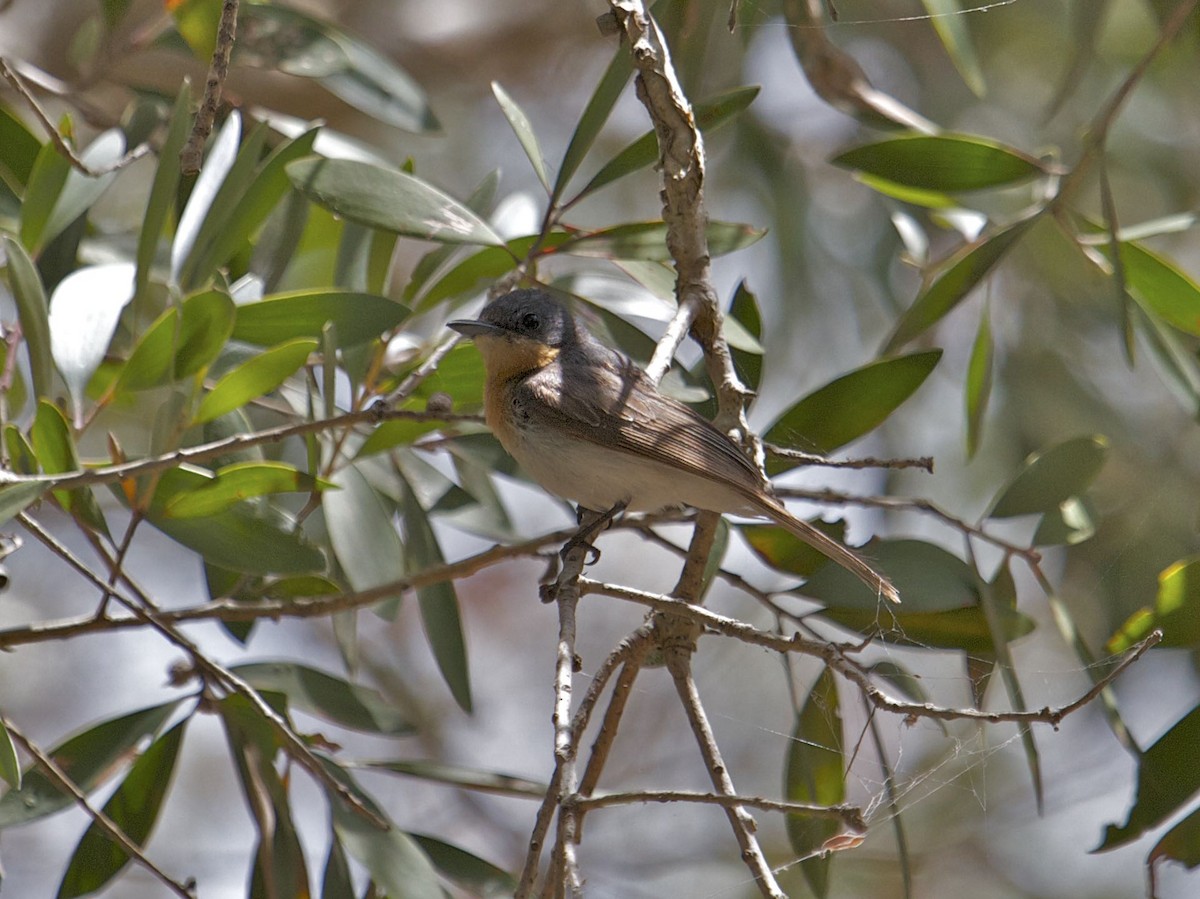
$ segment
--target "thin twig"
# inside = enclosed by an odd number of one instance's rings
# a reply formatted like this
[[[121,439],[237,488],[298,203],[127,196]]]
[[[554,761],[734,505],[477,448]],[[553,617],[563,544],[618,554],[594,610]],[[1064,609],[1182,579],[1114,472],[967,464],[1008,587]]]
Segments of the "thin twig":
[[[15,68],[11,66],[7,58],[0,57],[0,74],[24,100],[36,117],[57,151],[67,160],[70,165],[84,175],[95,178],[122,169],[150,153],[151,149],[149,145],[144,143],[127,152],[118,160],[106,166],[94,169],[81,159],[67,142],[33,95]]]
[[[853,505],[897,511],[912,511],[928,514],[940,519],[948,525],[969,536],[973,536],[1000,548],[1031,563],[1038,563],[1041,559],[1041,553],[1035,548],[1016,544],[987,532],[982,528],[948,512],[933,502],[924,498],[904,497],[866,496],[845,493],[831,489],[809,490],[793,488],[778,488],[775,494],[781,498],[791,498],[836,505]]]
[[[240,449],[280,442],[294,436],[302,436],[357,424],[374,425],[384,421],[400,419],[405,420],[457,422],[480,422],[479,415],[444,412],[427,412],[389,409],[380,401],[367,408],[349,412],[331,418],[306,421],[235,435],[219,440],[180,449],[162,455],[79,471],[46,475],[21,475],[0,471],[0,487],[26,483],[44,483],[48,489],[68,489],[112,483],[192,463],[215,458]]]
[[[671,597],[581,578],[580,585],[582,594],[600,594],[629,601],[682,617],[690,617],[698,624],[717,633],[780,652],[796,652],[818,658],[859,687],[871,702],[882,710],[906,716],[944,720],[968,720],[989,723],[1048,724],[1056,727],[1064,718],[1085,706],[1098,696],[1147,651],[1162,640],[1162,632],[1156,630],[1129,650],[1111,670],[1096,680],[1091,689],[1065,706],[1029,711],[1007,711],[989,712],[973,709],[946,708],[924,703],[912,703],[893,699],[876,686],[870,673],[847,655],[867,644],[843,644],[804,638],[797,634],[790,637],[758,629],[741,621],[714,613]]]
[[[691,671],[690,655],[670,653],[666,657],[666,667],[670,673],[709,772],[713,785],[721,796],[736,798],[737,794],[704,709]],[[741,850],[742,859],[754,876],[756,885],[762,894],[770,899],[788,899],[777,883],[755,835],[758,826],[743,804],[735,802],[723,807]]]
[[[764,450],[770,455],[802,462],[811,465],[832,468],[853,469],[882,468],[894,470],[912,468],[917,468],[932,474],[934,469],[934,457],[883,459],[871,457],[838,460],[830,459],[822,455],[768,443],[764,443]]]
[[[15,742],[34,759],[54,785],[71,796],[73,800],[93,821],[99,829],[136,863],[145,869],[171,892],[183,899],[196,899],[194,888],[174,880],[147,857],[141,849],[110,816],[90,803],[85,793],[53,759],[25,735],[9,719],[3,719],[4,726]]]
[[[187,142],[180,154],[181,171],[185,175],[195,175],[200,171],[205,143],[211,133],[220,104],[224,83],[228,73],[230,59],[236,35],[238,0],[223,0],[218,30],[202,99]]]
[[[848,805],[829,806],[770,799],[762,797],[737,795],[726,795],[685,791],[662,790],[658,791],[636,791],[602,794],[577,800],[579,809],[589,811],[601,808],[635,804],[684,802],[689,803],[716,805],[728,808],[743,806],[762,810],[804,815],[809,817],[839,820],[848,830],[861,833],[867,829],[861,808]]]

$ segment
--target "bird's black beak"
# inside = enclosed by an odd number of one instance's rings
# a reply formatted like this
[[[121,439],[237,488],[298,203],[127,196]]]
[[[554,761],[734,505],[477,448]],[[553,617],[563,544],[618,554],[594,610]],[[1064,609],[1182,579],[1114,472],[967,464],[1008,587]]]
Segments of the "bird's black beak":
[[[500,333],[502,329],[495,325],[479,320],[456,320],[448,323],[448,327],[467,337],[472,338]]]

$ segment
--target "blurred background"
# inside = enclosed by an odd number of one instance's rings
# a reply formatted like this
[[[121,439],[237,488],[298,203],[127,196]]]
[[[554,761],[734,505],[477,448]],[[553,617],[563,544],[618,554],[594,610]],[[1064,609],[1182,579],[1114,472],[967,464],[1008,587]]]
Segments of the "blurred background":
[[[936,373],[886,426],[852,448],[851,455],[936,457],[936,473],[839,473],[818,469],[789,476],[787,484],[926,497],[972,521],[1028,453],[1075,436],[1102,433],[1112,448],[1091,496],[1099,528],[1091,541],[1050,553],[1046,566],[1087,642],[1095,649],[1135,610],[1153,601],[1159,572],[1194,549],[1200,457],[1195,405],[1143,348],[1127,363],[1112,288],[1077,256],[1051,221],[1042,221],[981,289],[918,342],[946,350]],[[772,3],[744,2],[731,35],[726,2],[665,0],[657,6],[688,95],[695,103],[739,85],[762,85],[750,110],[707,137],[710,215],[770,229],[763,241],[714,262],[718,293],[727,299],[744,278],[763,305],[765,370],[751,422],[763,426],[803,394],[872,358],[921,283],[893,216],[904,211],[928,239],[928,259],[940,259],[963,241],[959,226],[882,198],[828,159],[881,134],[830,106],[810,89],[793,52],[794,28]],[[373,118],[306,78],[235,61],[226,95],[250,114],[324,120],[366,154],[397,165],[411,158],[422,176],[462,198],[493,169],[502,172],[494,224],[506,236],[537,231],[546,199],[489,87],[498,81],[526,110],[553,168],[616,47],[594,24],[604,4],[494,0],[345,0],[291,4],[355,35],[406,70],[427,95],[441,130],[418,135]],[[917,897],[1127,897],[1144,894],[1150,837],[1112,853],[1093,854],[1107,824],[1123,821],[1132,797],[1134,764],[1093,707],[1052,728],[1035,727],[1046,792],[1040,815],[1015,728],[884,720]],[[840,0],[825,34],[860,64],[876,86],[944,128],[995,138],[1035,156],[1072,162],[1099,107],[1156,39],[1168,0],[1020,0],[926,4],[911,0]],[[468,717],[448,701],[415,616],[361,616],[362,674],[420,720],[420,735],[389,742],[310,723],[356,758],[436,758],[541,780],[549,776],[555,611],[536,600],[540,564],[512,562],[460,584],[477,711]],[[205,67],[172,32],[170,3],[8,0],[0,5],[0,54],[41,70],[48,109],[75,112],[81,133],[114,125],[139,93],[175,94],[183,74],[202,84]],[[0,703],[43,746],[97,719],[171,697],[166,673],[178,654],[134,631],[22,648],[0,659]],[[589,897],[756,896],[718,809],[671,805],[605,811],[590,816],[581,856]],[[1200,185],[1199,31],[1195,19],[1150,67],[1109,136],[1108,174],[1122,225],[1195,211]],[[254,833],[218,725],[196,720],[150,853],[167,871],[197,878],[203,898],[243,896]],[[697,660],[698,679],[735,783],[743,793],[779,796],[794,710],[776,657],[708,636]],[[374,774],[362,778],[401,826],[445,836],[509,870],[519,869],[536,804]],[[707,779],[668,678],[652,670],[642,675],[602,787],[704,789]],[[866,744],[849,769],[850,798],[874,811],[866,844],[834,859],[831,897],[900,897],[905,887],[876,751]],[[1195,704],[1200,693],[1191,656],[1162,650],[1139,663],[1114,687],[1124,718],[1143,747]],[[1088,688],[1088,677],[1059,635],[1038,585],[1018,581],[1019,605],[1040,627],[1012,648],[1029,707],[1065,703]],[[75,810],[1,835],[2,895],[50,896],[86,820]],[[340,658],[328,623],[263,623],[245,649],[211,625],[188,630],[221,660],[296,658],[336,671]],[[0,602],[0,624],[81,613],[89,604],[48,571],[49,555],[29,544],[8,561],[12,585]],[[170,607],[206,597],[199,560],[153,533],[135,548],[130,567]],[[977,455],[965,454],[963,385],[976,326],[986,304],[995,337],[995,386]],[[588,198],[569,217],[581,227],[660,216],[656,172],[646,170]],[[665,591],[675,582],[670,556],[629,536],[610,535],[594,577]],[[671,310],[598,264],[580,270],[579,289],[656,333]],[[135,235],[154,165],[147,159],[122,171],[92,219],[102,230]],[[584,679],[642,613],[593,596],[580,611]],[[961,657],[895,649],[938,703],[970,704]],[[848,511],[851,543],[878,533],[940,540],[957,551],[962,538],[927,518]],[[565,506],[516,481],[503,487],[517,530],[529,533],[574,520]],[[581,176],[647,130],[648,119],[628,87]],[[807,895],[779,818],[757,814],[766,853],[792,895]],[[320,860],[325,805],[304,776],[293,779],[302,837]],[[939,36],[929,10],[941,9],[974,49],[977,83],[969,85]],[[1200,240],[1191,226],[1150,242],[1188,272],[1200,272]],[[719,612],[763,622],[753,600],[719,584],[709,602]],[[738,544],[728,564],[765,589],[785,585]],[[1160,870],[1160,896],[1196,896],[1199,881],[1174,865]],[[134,867],[103,895],[160,896],[162,888]],[[447,525],[438,530],[446,555],[457,558],[490,544]],[[990,216],[1014,212],[1029,197],[1001,195],[982,199]],[[429,246],[402,240],[394,269],[403,274]],[[843,709],[852,743],[867,716],[847,695]],[[1077,206],[1099,220],[1098,192],[1088,190]],[[127,7],[112,30],[102,27],[109,6]],[[998,681],[988,696],[993,708],[1008,705]],[[413,326],[425,338],[442,325],[431,319]],[[1030,530],[1018,519],[1008,536],[1028,540]]]

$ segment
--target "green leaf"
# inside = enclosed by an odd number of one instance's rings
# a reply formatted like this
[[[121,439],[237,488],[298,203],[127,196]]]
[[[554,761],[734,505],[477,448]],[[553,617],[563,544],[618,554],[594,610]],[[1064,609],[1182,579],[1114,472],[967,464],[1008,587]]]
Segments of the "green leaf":
[[[1104,839],[1095,851],[1110,850],[1134,841],[1172,816],[1200,790],[1200,766],[1195,764],[1195,747],[1200,744],[1200,707],[1195,707],[1139,756],[1136,795],[1125,824],[1121,825],[1110,824],[1106,828]]]
[[[34,481],[28,481],[12,483],[4,483],[0,480],[0,525],[5,524],[22,511],[38,500],[41,495],[46,491],[46,484]]]
[[[191,492],[177,492],[162,504],[162,515],[171,518],[193,518],[212,515],[246,499],[285,492],[310,492],[332,486],[331,482],[316,478],[283,462],[242,462],[228,465],[218,470],[213,478]]]
[[[1080,496],[1097,476],[1105,461],[1108,449],[1108,440],[1101,436],[1089,436],[1071,439],[1040,453],[1033,454],[1026,459],[1021,469],[997,495],[992,504],[987,517],[1001,518],[1041,513],[1053,510],[1070,498]]]
[[[490,85],[501,109],[517,137],[539,180],[548,193],[551,190],[543,156],[529,118],[517,103],[502,87],[498,82],[494,81]]]
[[[886,179],[863,172],[854,172],[854,179],[882,195],[913,205],[938,210],[955,208],[960,205],[949,195],[938,191],[925,190],[895,183]]]
[[[182,303],[174,369],[175,379],[182,379],[206,372],[222,351],[233,330],[235,311],[233,301],[226,293],[216,290],[210,290],[189,297]]]
[[[986,305],[981,314],[979,325],[970,356],[965,386],[966,424],[966,451],[968,459],[973,458],[978,448],[992,388],[994,351],[990,321],[990,310]]]
[[[539,237],[533,236],[512,241],[505,247],[488,247],[467,256],[444,272],[421,296],[418,308],[427,309],[445,299],[477,291],[486,284],[497,280],[516,268],[519,259],[524,258]],[[563,232],[552,232],[543,243],[543,252],[551,252],[567,240]]]
[[[422,257],[412,269],[409,281],[404,288],[402,299],[407,303],[413,300],[428,281],[462,248],[453,244],[443,244],[433,248]],[[490,211],[494,202],[499,180],[499,170],[494,170],[482,179],[465,201],[466,207],[481,216],[486,216]]]
[[[257,690],[284,693],[290,707],[327,720],[346,728],[364,732],[391,735],[409,734],[415,731],[413,723],[377,690],[349,682],[328,673],[296,663],[286,662],[263,662],[235,666],[232,670]]]
[[[627,146],[601,168],[567,205],[572,205],[587,195],[631,173],[653,165],[660,158],[657,137],[653,131],[649,131]],[[758,86],[736,88],[693,108],[696,126],[703,131],[714,129],[747,108],[761,90]]]
[[[350,868],[340,841],[331,828],[330,835],[330,846],[323,872],[321,890],[321,899],[358,899],[352,883]]]
[[[148,514],[149,522],[173,539],[200,554],[207,561],[223,568],[252,575],[312,573],[325,570],[325,559],[321,551],[296,530],[294,522],[277,510],[267,507],[259,509],[243,502],[201,518],[173,518],[164,513],[179,494],[188,494],[208,485],[214,479],[210,475],[187,466],[166,471],[160,476]]]
[[[177,96],[166,135],[159,153],[159,161],[146,205],[136,251],[137,273],[135,283],[135,295],[143,295],[148,284],[163,228],[174,204],[180,177],[179,155],[188,135],[192,121],[191,111],[190,84],[184,80]]]
[[[1157,595],[1153,606],[1140,609],[1131,615],[1116,633],[1106,642],[1106,650],[1112,654],[1124,652],[1148,636],[1154,629],[1162,629],[1163,637],[1160,647],[1193,648],[1200,644],[1200,557],[1191,557],[1174,563],[1159,574]]]
[[[210,0],[184,0],[184,2],[174,2],[169,7],[176,29],[195,55],[197,59],[207,64],[211,58],[214,51],[220,18],[221,3]]]
[[[215,268],[229,257],[261,222],[269,210],[288,188],[287,182],[276,164],[274,180],[268,172],[265,180],[259,177],[259,164],[268,133],[266,123],[258,123],[246,136],[234,160],[218,186],[213,185],[211,202],[207,205],[183,260],[174,271],[177,282],[184,291],[202,287],[215,273]],[[197,197],[198,181],[180,223],[181,232]],[[286,154],[289,146],[285,143],[276,152]],[[238,216],[246,217],[246,221],[239,221]]]
[[[1073,545],[1084,542],[1094,536],[1096,530],[1095,517],[1086,500],[1080,497],[1071,497],[1058,504],[1056,508],[1045,511],[1042,515],[1032,541],[1034,546]]]
[[[823,616],[862,634],[884,633],[899,642],[927,648],[958,649],[977,654],[990,654],[993,650],[993,632],[982,609],[978,575],[970,566],[936,545],[914,540],[872,542],[862,549],[873,565],[888,576],[904,598],[903,606],[881,610],[877,594],[863,585],[853,575],[836,565],[824,565],[796,592],[826,604]],[[1031,632],[1035,622],[1013,609],[995,608],[997,633],[1008,641]]]
[[[309,338],[301,338],[280,344],[252,357],[222,376],[210,392],[205,395],[194,418],[194,423],[201,423],[218,417],[278,388],[302,366],[317,348],[319,341]]]
[[[31,254],[36,254],[48,241],[44,236],[48,222],[62,192],[71,170],[68,162],[48,140],[41,148],[29,175],[20,211],[21,217],[19,232],[20,242]]]
[[[439,871],[468,894],[483,899],[499,899],[514,896],[519,883],[506,871],[461,848],[432,837],[412,833],[412,838]]]
[[[844,168],[859,170],[895,183],[918,189],[955,193],[1001,186],[1034,177],[1042,171],[1037,159],[996,142],[974,136],[945,134],[935,135],[913,134],[855,148],[832,158],[832,163]]]
[[[842,723],[835,679],[827,667],[822,671],[799,712],[788,750],[784,774],[784,796],[788,801],[836,806],[845,800],[844,760],[842,746]],[[835,820],[789,813],[785,820],[790,847],[802,859],[801,868],[808,886],[819,899],[828,895],[830,855],[820,852],[825,843],[839,832],[839,825]]]
[[[626,258],[656,261],[671,261],[666,242],[667,227],[663,222],[634,222],[586,233],[562,243],[556,251],[578,256],[621,259]],[[714,257],[730,253],[755,243],[765,235],[766,231],[744,224],[710,221],[706,229],[710,255]]]
[[[1200,809],[1192,812],[1173,826],[1156,844],[1146,858],[1146,864],[1151,869],[1156,869],[1160,861],[1165,859],[1180,863],[1190,870],[1200,865]]]
[[[51,750],[48,754],[84,792],[91,792],[97,785],[106,780],[135,753],[138,743],[155,732],[163,725],[179,705],[179,700],[147,708],[105,721],[69,738]],[[35,765],[26,770],[21,788],[11,790],[0,797],[0,828],[34,821],[75,803],[74,798],[63,792]]]
[[[550,199],[551,207],[557,203],[568,183],[591,148],[629,79],[633,69],[631,55],[625,47],[619,47],[608,67],[598,83],[583,112],[564,154]]]
[[[468,663],[457,594],[453,582],[446,580],[418,588],[417,593],[423,624],[440,671],[457,703],[464,711],[471,712],[472,704]],[[401,506],[405,527],[405,563],[408,570],[419,571],[443,564],[445,560],[428,519],[411,486],[406,484]]]
[[[14,790],[20,790],[22,783],[22,773],[15,746],[4,720],[0,717],[0,777]]]
[[[349,854],[365,867],[371,877],[386,893],[389,899],[444,899],[444,894],[438,881],[437,873],[428,857],[410,835],[401,831],[393,824],[383,832],[339,801],[333,804],[333,824],[335,832]]]
[[[89,211],[105,192],[117,176],[117,171],[108,171],[96,177],[86,175],[71,167],[37,242],[30,249],[36,255],[39,250],[47,246],[79,217]],[[125,150],[125,139],[121,131],[115,128],[101,133],[79,155],[80,159],[94,170],[104,170],[120,160]]]
[[[9,236],[2,236],[7,261],[8,277],[16,305],[22,332],[29,356],[35,398],[50,398],[52,394],[54,365],[51,347],[47,300],[41,279],[33,262],[23,246]]]
[[[460,787],[467,790],[505,795],[543,798],[548,784],[513,775],[466,768],[437,761],[415,760],[375,761],[361,763],[361,767],[376,771],[382,771]]]
[[[764,351],[758,341],[762,335],[762,319],[756,295],[751,291],[743,279],[736,288],[726,322],[728,339],[730,330],[729,325],[731,321],[736,322],[757,345],[757,350],[747,345],[739,345],[736,341],[730,340],[730,346],[737,372],[750,390],[757,391],[760,385]]]
[[[407,307],[377,295],[336,290],[318,289],[279,294],[265,297],[260,301],[239,306],[232,334],[234,339],[265,346],[303,337],[319,340],[327,321],[334,324],[340,344],[344,347],[354,346],[376,338],[394,328],[411,313]]]
[[[395,527],[392,511],[355,465],[346,465],[335,473],[331,481],[340,489],[323,493],[322,500],[327,530],[334,553],[351,586],[358,592],[402,579],[406,573],[403,563],[405,551]]]
[[[965,20],[964,11],[959,0],[922,0],[929,19],[963,80],[977,97],[982,97],[985,92],[983,73],[976,55]]]
[[[765,442],[785,446],[798,446],[811,451],[828,453],[862,436],[877,427],[920,387],[941,358],[942,350],[934,350],[875,361],[838,378],[809,394],[781,415],[764,435]],[[773,475],[801,464],[794,460],[773,457],[768,460],[768,471]]]
[[[81,469],[70,426],[57,406],[45,400],[39,400],[34,422],[30,431],[30,437],[36,456],[45,474],[73,473]],[[82,487],[71,490],[54,490],[53,495],[62,508],[96,532],[107,533],[107,525],[91,488]]]
[[[360,447],[354,458],[362,458],[400,446],[410,445],[423,436],[437,430],[442,426],[441,422],[397,419],[384,422],[375,428],[367,439]]]
[[[5,107],[0,104],[0,179],[16,194],[22,194],[29,180],[43,145],[22,120]]]
[[[174,373],[173,364],[176,351],[178,332],[181,326],[182,312],[179,307],[172,306],[163,312],[141,335],[125,363],[121,368],[114,383],[113,392],[118,395],[131,391],[150,389],[166,383]]]
[[[238,149],[241,133],[241,115],[235,110],[224,122],[205,157],[201,171],[193,186],[178,223],[170,254],[170,279],[172,284],[181,286],[183,271],[194,251],[205,222],[214,203],[239,157]],[[254,138],[260,149],[265,138],[265,131],[259,128]],[[249,164],[250,154],[244,153],[240,155],[243,171]],[[232,200],[230,189],[224,193],[228,202]]]
[[[993,268],[1030,228],[1037,218],[1032,216],[991,235],[982,237],[958,251],[943,265],[941,273],[916,299],[910,307],[901,315],[884,347],[883,353],[890,353],[923,333],[956,307],[989,273]]]
[[[220,196],[215,202],[205,223],[212,226],[211,233],[200,235],[197,240],[197,250],[190,270],[191,280],[208,278],[219,268],[227,264],[232,257],[257,234],[270,213],[292,188],[285,170],[287,164],[311,153],[318,131],[313,128],[293,140],[283,142],[258,166],[248,184],[240,185],[230,204],[222,204]]]
[[[754,553],[763,563],[776,570],[806,578],[829,561],[827,556],[794,535],[789,531],[776,524],[741,524],[738,529]],[[832,538],[843,541],[846,528],[844,522],[829,523],[817,520],[812,524]]]
[[[462,243],[500,246],[505,242],[490,226],[465,206],[425,181],[407,173],[363,162],[310,157],[292,162],[285,168],[293,184],[315,202],[348,219],[403,235],[447,243]]]
[[[1127,288],[1137,302],[1173,327],[1190,335],[1200,335],[1200,286],[1172,261],[1149,250],[1137,242],[1122,242],[1119,247]],[[1111,247],[1107,245],[1097,248],[1112,262]]]
[[[266,69],[277,69],[290,75],[313,79],[327,90],[375,120],[412,132],[436,131],[438,124],[419,85],[392,61],[357,38],[330,23],[313,18],[296,9],[270,4],[254,4],[241,10],[242,24],[234,54],[236,63]]]
[[[70,393],[76,427],[82,427],[85,409],[85,389],[104,357],[123,310],[133,297],[135,269],[133,263],[117,262],[79,268],[60,281],[50,298],[48,322],[52,355]]]
[[[170,784],[188,719],[184,719],[158,738],[135,762],[122,783],[104,805],[103,811],[139,848],[145,844],[153,828]],[[58,899],[72,899],[100,890],[125,867],[131,857],[94,822],[87,829],[73,853],[59,888]]]

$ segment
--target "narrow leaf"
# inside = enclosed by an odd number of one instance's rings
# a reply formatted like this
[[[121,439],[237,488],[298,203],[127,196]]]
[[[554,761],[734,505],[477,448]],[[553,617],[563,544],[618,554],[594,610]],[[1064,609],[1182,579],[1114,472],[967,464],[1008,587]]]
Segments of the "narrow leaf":
[[[632,58],[626,48],[620,46],[603,75],[582,114],[564,154],[552,192],[550,202],[552,206],[557,203],[568,183],[591,148],[617,101],[632,73]]]
[[[135,752],[138,743],[162,726],[179,705],[178,700],[130,713],[95,725],[55,746],[49,754],[71,779],[87,793],[107,778]],[[0,797],[0,828],[36,820],[73,804],[75,799],[60,790],[37,766],[26,770],[21,788],[11,790]]]
[[[1155,629],[1161,629],[1163,634],[1162,647],[1193,648],[1200,645],[1200,558],[1193,557],[1178,561],[1159,574],[1157,595],[1153,607],[1144,607],[1133,614],[1106,643],[1106,651],[1113,654],[1124,652],[1145,638]]]
[[[985,90],[983,73],[973,46],[960,0],[922,0],[934,28],[963,80],[977,97],[983,97]]]
[[[335,831],[348,853],[364,866],[374,881],[379,884],[391,899],[444,899],[444,894],[438,881],[437,873],[427,856],[409,834],[400,831],[393,823],[386,831],[381,831],[361,816],[346,808],[342,802],[336,802],[333,809],[333,822]]]
[[[784,776],[784,796],[789,801],[835,806],[845,800],[845,788],[841,717],[835,680],[830,669],[824,669],[799,712],[788,751]],[[825,842],[838,833],[838,824],[831,819],[788,814],[785,820],[789,842],[793,852],[802,858],[801,868],[810,889],[820,899],[828,894],[831,856],[819,853]]]
[[[13,293],[24,340],[29,354],[34,393],[36,398],[50,398],[52,394],[54,368],[48,317],[48,303],[41,279],[33,262],[23,246],[11,237],[2,236],[6,256],[9,283]]]
[[[1107,456],[1108,440],[1101,436],[1089,436],[1069,440],[1027,458],[1022,468],[1005,487],[999,491],[991,506],[989,517],[1003,518],[1045,512],[1055,509],[1062,502],[1082,494],[1099,473]]]
[[[811,393],[789,409],[767,430],[763,440],[769,443],[828,453],[858,438],[877,427],[921,386],[941,358],[941,349],[875,361],[840,377]],[[770,458],[768,470],[772,475],[800,464],[794,460]]]
[[[232,670],[258,690],[278,692],[286,695],[289,706],[348,728],[369,733],[396,735],[412,733],[415,729],[412,721],[375,689],[349,682],[333,675],[301,664],[288,662],[262,662],[235,666]]]
[[[845,168],[854,169],[912,188],[953,193],[1001,186],[1036,176],[1041,170],[1037,160],[1002,144],[973,136],[944,134],[934,136],[919,134],[898,137],[852,149],[834,158],[833,163]]]
[[[580,256],[621,259],[626,258],[656,261],[671,261],[666,242],[667,226],[661,222],[635,222],[616,226],[585,234],[562,243],[557,251]],[[705,230],[711,256],[717,256],[731,253],[757,242],[767,232],[745,224],[710,221]]]
[[[377,338],[384,332],[393,329],[411,313],[407,307],[378,295],[335,290],[308,290],[268,296],[259,301],[238,306],[232,335],[235,339],[266,346],[298,338],[320,339],[327,321],[334,324],[338,339],[343,347],[352,346]]]
[[[548,193],[551,190],[543,156],[529,118],[513,98],[508,94],[498,82],[493,81],[490,86],[505,116],[517,137],[539,180]]]
[[[179,221],[171,251],[171,282],[179,285],[182,271],[187,259],[193,250],[198,235],[211,206],[226,176],[236,160],[241,130],[241,115],[235,112],[226,119],[204,161],[202,170],[197,178]]]
[[[448,243],[469,243],[500,246],[504,241],[486,223],[465,206],[438,189],[413,175],[363,162],[310,157],[292,162],[285,168],[293,184],[315,202],[348,219],[403,235]]]
[[[452,581],[446,580],[420,588],[417,592],[424,627],[440,671],[457,703],[464,711],[471,712],[472,704],[468,663],[457,594]],[[425,512],[411,487],[406,485],[402,505],[405,527],[405,560],[410,570],[417,571],[443,564],[445,560]]]
[[[627,175],[654,164],[660,155],[656,134],[651,131],[644,134],[621,151],[600,169],[567,205],[572,205],[589,194]],[[703,131],[714,129],[747,108],[761,90],[758,86],[736,88],[704,103],[697,104],[694,110],[695,124]]]
[[[84,417],[85,391],[88,383],[103,359],[124,308],[133,297],[135,266],[131,263],[119,262],[79,268],[60,281],[50,298],[48,319],[52,355],[71,395],[76,427],[82,427]]]
[[[0,717],[0,777],[14,790],[20,790],[22,783],[22,773],[15,746],[4,720]]]
[[[222,467],[212,479],[190,492],[176,492],[162,506],[162,514],[171,518],[194,518],[216,514],[245,499],[287,492],[309,492],[331,486],[330,482],[318,479],[283,462],[241,462]]]
[[[103,812],[139,847],[145,844],[156,822],[170,783],[188,719],[184,719],[161,736],[138,758],[121,784],[103,807]],[[131,859],[94,821],[84,834],[71,858],[58,891],[58,899],[73,899],[99,890],[121,871]]]
[[[174,204],[180,176],[179,154],[187,137],[192,120],[191,113],[190,84],[185,81],[181,87],[171,114],[169,126],[159,154],[159,161],[146,204],[136,252],[137,273],[135,283],[135,294],[141,295],[146,289],[164,225]]]
[[[941,274],[917,298],[912,305],[900,318],[884,347],[883,353],[892,352],[926,331],[959,304],[989,273],[993,268],[1030,228],[1036,218],[1028,218],[995,233],[979,239],[953,255],[943,267]]]
[[[1125,242],[1120,245],[1120,256],[1128,290],[1141,305],[1160,317],[1173,327],[1190,335],[1200,335],[1200,286],[1172,261],[1133,242]],[[1107,246],[1098,248],[1112,261],[1112,250]]]
[[[986,305],[981,314],[979,325],[969,360],[965,385],[966,425],[966,450],[968,459],[973,458],[978,448],[992,388],[994,352],[990,322],[990,312]]]
[[[216,418],[276,389],[297,371],[317,348],[318,340],[301,338],[275,346],[251,358],[222,376],[210,392],[205,395],[194,418],[194,423],[201,423]]]
[[[403,562],[405,551],[395,527],[391,511],[355,465],[342,467],[331,479],[340,489],[323,493],[322,502],[329,537],[335,556],[354,590],[364,590],[402,579],[405,573]]]

